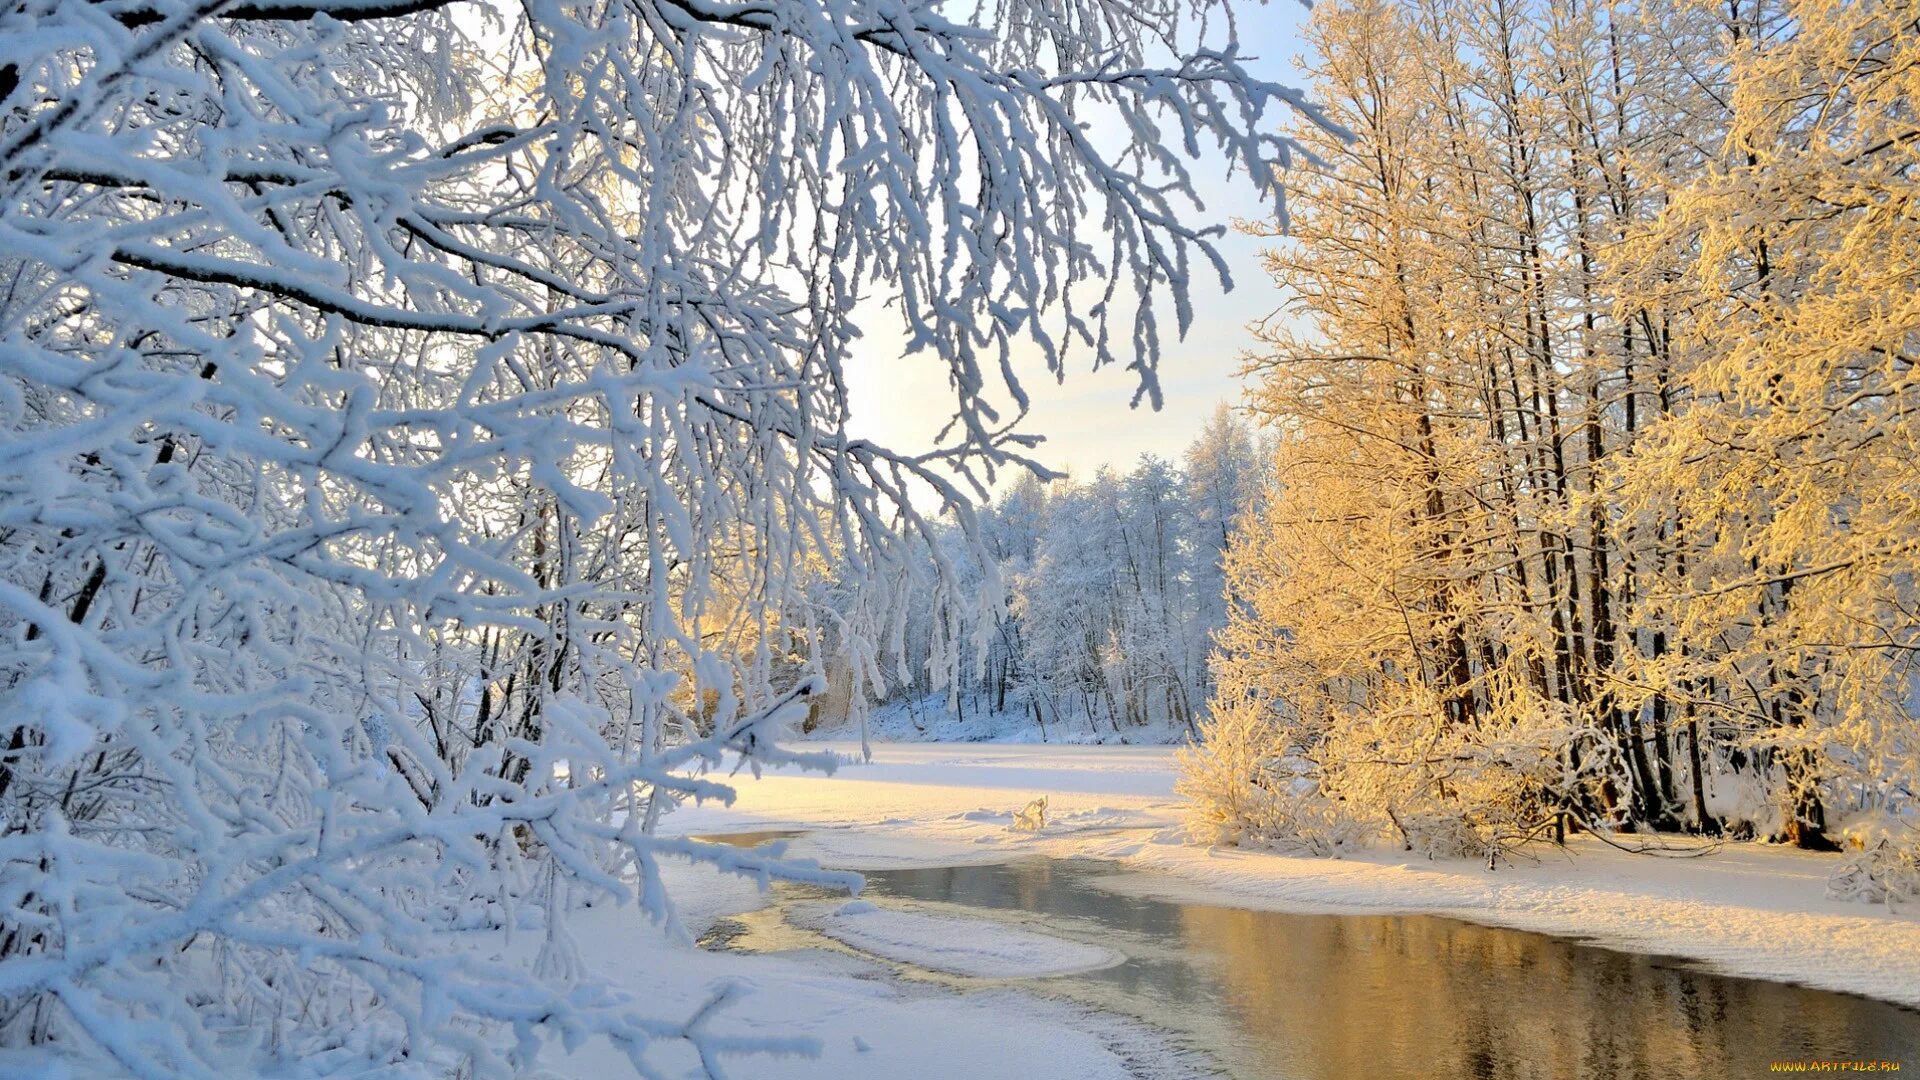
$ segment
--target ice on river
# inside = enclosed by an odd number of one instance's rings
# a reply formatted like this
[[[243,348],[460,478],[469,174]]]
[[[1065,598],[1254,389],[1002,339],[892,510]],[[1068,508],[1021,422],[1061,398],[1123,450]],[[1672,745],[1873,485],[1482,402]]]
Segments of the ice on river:
[[[1123,963],[1123,955],[1107,948],[1025,930],[991,921],[877,907],[865,900],[841,904],[824,903],[796,908],[789,916],[794,922],[872,955],[957,975],[986,978],[1043,977],[1095,970]]]

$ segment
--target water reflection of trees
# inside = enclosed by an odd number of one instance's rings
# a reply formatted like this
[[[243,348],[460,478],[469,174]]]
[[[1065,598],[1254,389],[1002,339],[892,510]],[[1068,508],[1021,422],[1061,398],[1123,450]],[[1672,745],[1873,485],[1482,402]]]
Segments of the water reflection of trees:
[[[1704,1077],[1764,1074],[1771,1060],[1800,1057],[1899,1057],[1894,1007],[1773,984],[1717,978],[1674,968],[1655,958],[1623,955],[1542,937],[1428,918],[1302,917],[1190,905],[1182,909],[1181,926],[1189,949],[1212,958],[1228,1007],[1277,1076],[1342,1080],[1353,1077],[1570,1078]]]
[[[1673,967],[1668,961],[1572,945],[1562,940],[1423,917],[1306,916],[1188,905],[1122,895],[1088,884],[1102,869],[1035,858],[1013,864],[882,871],[871,876],[877,894],[1042,915],[1057,927],[1111,932],[1130,952],[1130,962],[1058,986],[1064,992],[1085,991],[1094,1003],[1153,1016],[1180,1012],[1184,1026],[1224,1039],[1213,1014],[1247,1051],[1227,1054],[1255,1076],[1310,1080],[1351,1080],[1364,1077],[1661,1080],[1765,1075],[1769,1061],[1798,1058],[1920,1060],[1914,1014],[1890,1005],[1771,983],[1722,978]]]

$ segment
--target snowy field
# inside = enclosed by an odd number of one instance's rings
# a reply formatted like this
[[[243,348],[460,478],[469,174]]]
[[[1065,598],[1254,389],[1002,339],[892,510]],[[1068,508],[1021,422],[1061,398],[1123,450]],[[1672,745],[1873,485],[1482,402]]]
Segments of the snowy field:
[[[1697,859],[1625,854],[1590,838],[1489,873],[1476,863],[1411,859],[1390,851],[1337,861],[1195,847],[1178,840],[1181,807],[1173,792],[1176,767],[1171,748],[1027,746],[988,744],[877,744],[870,763],[846,765],[831,777],[778,771],[740,783],[736,805],[689,807],[668,818],[667,830],[692,834],[796,828],[811,830],[789,852],[836,868],[867,869],[1003,861],[1028,855],[1083,856],[1115,860],[1131,873],[1116,878],[1113,887],[1168,898],[1274,910],[1330,912],[1424,912],[1524,930],[1578,936],[1617,948],[1686,957],[1728,974],[1797,982],[1920,1007],[1920,920],[1879,906],[1829,901],[1823,893],[1834,858],[1755,844],[1730,844]],[[1012,829],[1016,811],[1041,794],[1049,798],[1048,825],[1038,834]],[[883,954],[927,963],[903,933]],[[852,757],[857,745],[834,746]]]
[[[1182,745],[1193,735],[1185,724],[1161,716],[1146,724],[1117,726],[1106,720],[1098,720],[1082,710],[1059,714],[1043,730],[1024,704],[1016,703],[1005,710],[995,711],[987,694],[970,694],[957,709],[945,693],[937,693],[887,702],[874,707],[867,721],[867,737],[872,742],[990,743],[1087,745],[1092,744],[1158,746]],[[858,724],[846,719],[801,737],[808,742],[855,742],[862,736]]]

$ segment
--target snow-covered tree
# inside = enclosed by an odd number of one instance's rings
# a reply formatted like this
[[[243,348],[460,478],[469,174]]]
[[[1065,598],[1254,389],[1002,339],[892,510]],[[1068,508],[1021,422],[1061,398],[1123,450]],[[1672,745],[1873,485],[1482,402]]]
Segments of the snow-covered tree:
[[[871,683],[876,699],[927,733],[923,713],[931,710],[958,723],[949,732],[980,737],[1029,729],[1042,738],[1173,739],[1192,737],[1211,687],[1207,660],[1214,632],[1225,624],[1226,598],[1221,559],[1228,529],[1260,497],[1263,470],[1250,424],[1222,407],[1183,456],[1185,469],[1149,453],[1125,473],[1103,468],[1089,480],[1024,478],[978,514],[977,532],[1000,569],[997,581],[961,573],[962,591],[984,584],[995,590],[971,607],[938,604],[935,567],[923,567],[902,631],[881,668],[897,674]]]
[[[1236,604],[1225,573],[1228,549],[1245,516],[1257,513],[1266,491],[1273,451],[1267,440],[1244,414],[1221,404],[1184,455],[1190,530],[1192,591],[1197,631],[1186,640],[1188,670],[1192,673],[1195,701],[1202,709],[1214,690],[1211,661],[1215,635],[1227,625],[1229,608]]]
[[[1227,556],[1229,589],[1240,602],[1222,639],[1215,712],[1263,749],[1206,751],[1191,761],[1199,787],[1271,786],[1289,803],[1323,802],[1302,819],[1342,818],[1417,848],[1486,852],[1577,820],[1600,826],[1669,827],[1682,821],[1666,713],[1649,698],[1622,695],[1617,679],[1641,535],[1622,536],[1594,494],[1598,465],[1632,439],[1662,367],[1664,311],[1622,305],[1616,247],[1657,212],[1664,184],[1695,161],[1718,68],[1666,43],[1710,34],[1712,19],[1692,9],[1632,9],[1564,0],[1530,5],[1470,0],[1402,4],[1365,0],[1317,10],[1313,26],[1320,98],[1356,139],[1313,143],[1330,167],[1294,191],[1290,230],[1268,260],[1292,307],[1248,366],[1251,405],[1277,432],[1273,495]],[[1243,769],[1245,755],[1265,758],[1273,772]],[[1246,710],[1266,709],[1265,732]]]
[[[1809,846],[1829,846],[1844,814],[1865,811],[1853,838],[1906,868],[1905,892],[1920,896],[1920,830],[1912,820],[1920,785],[1915,656],[1920,644],[1920,492],[1913,452],[1919,442],[1920,228],[1913,213],[1920,162],[1914,115],[1920,54],[1911,4],[1794,2],[1768,13],[1749,8],[1736,36],[1727,152],[1704,176],[1677,192],[1661,228],[1644,242],[1649,261],[1687,255],[1680,274],[1647,275],[1647,284],[1689,304],[1674,347],[1687,358],[1686,406],[1651,429],[1617,471],[1623,505],[1638,520],[1665,520],[1676,557],[1649,586],[1646,617],[1688,647],[1644,666],[1640,681],[1692,697],[1752,760],[1781,831]]]
[[[610,1037],[645,1075],[656,1043],[694,1042],[704,1056],[756,1049],[640,1003],[581,987],[562,918],[569,902],[631,895],[669,922],[657,860],[721,853],[652,835],[663,811],[728,789],[696,774],[728,753],[776,759],[775,736],[823,686],[824,642],[867,671],[913,536],[934,533],[909,496],[929,487],[952,507],[969,554],[981,544],[965,500],[1001,469],[1029,467],[1012,344],[1037,340],[1048,364],[1125,362],[1155,402],[1161,303],[1184,330],[1192,264],[1219,264],[1191,217],[1186,155],[1209,143],[1270,191],[1287,150],[1269,108],[1297,97],[1248,75],[1223,7],[1094,0],[977,3],[958,15],[932,3],[658,0],[489,6],[443,0],[59,1],[0,12],[0,708],[0,1046],[28,1049],[27,1063],[87,1075],[509,1075],[555,1038]],[[899,454],[848,436],[845,356],[873,317],[900,320],[913,361],[944,365],[953,385],[953,436],[931,452]],[[480,959],[456,932],[521,919],[545,923],[548,945],[529,971]],[[823,559],[848,568],[829,604]],[[957,598],[960,574],[945,554],[934,567]]]
[[[1913,549],[1911,304],[1912,11],[1882,4],[1622,5],[1571,0],[1361,0],[1316,10],[1317,94],[1353,142],[1300,133],[1330,165],[1292,192],[1292,228],[1268,258],[1295,316],[1265,334],[1270,350],[1251,361],[1249,402],[1277,436],[1272,494],[1232,541],[1226,561],[1231,596],[1207,745],[1189,755],[1186,785],[1204,833],[1233,840],[1300,842],[1321,851],[1382,838],[1424,851],[1486,854],[1574,827],[1745,832],[1830,850],[1840,830],[1873,854],[1848,865],[1843,890],[1885,897],[1914,889]]]

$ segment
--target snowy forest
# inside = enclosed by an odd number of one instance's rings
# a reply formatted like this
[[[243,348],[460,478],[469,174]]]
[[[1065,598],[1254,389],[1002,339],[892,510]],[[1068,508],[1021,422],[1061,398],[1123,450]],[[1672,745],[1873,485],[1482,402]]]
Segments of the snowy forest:
[[[936,594],[931,551],[916,588],[907,589],[909,617],[884,653],[893,675],[867,721],[869,733],[892,737],[1181,743],[1196,736],[1213,686],[1209,661],[1213,635],[1225,626],[1230,597],[1222,574],[1235,524],[1259,499],[1270,454],[1263,438],[1244,417],[1220,406],[1177,464],[1146,454],[1125,474],[1104,467],[1085,482],[1025,476],[977,514],[979,532],[996,569],[999,593],[980,603],[951,603]],[[964,570],[970,567],[954,535],[939,553]],[[963,597],[981,589],[978,572],[961,576]],[[853,709],[835,709],[849,721],[861,718]]]
[[[859,860],[706,838],[793,825],[963,831],[968,845],[1053,842],[1061,829],[1140,830],[1160,847],[1357,858],[1386,849],[1495,869],[1548,845],[1665,833],[1823,851],[1821,902],[1920,900],[1920,9],[1908,0],[1330,0],[1302,13],[1297,72],[1260,5],[1202,0],[24,0],[0,12],[0,1075],[43,1077],[949,1076],[881,1036],[928,1029],[926,990],[866,1031],[871,980],[720,966],[696,942],[744,881],[764,899],[860,890]],[[1193,441],[1173,457],[1116,444],[1085,472],[1053,468],[1031,386],[1116,375],[1115,414],[1163,406],[1162,364],[1198,321],[1202,285],[1271,297],[1234,364],[1244,397],[1192,418]],[[834,787],[891,740],[1182,746],[1091,766],[1095,781],[1032,767],[982,787],[1027,809],[961,803],[940,764],[920,805]],[[862,433],[860,357],[942,378],[927,446],[886,446]],[[947,1055],[951,1076],[1037,1076],[994,1056],[1086,1025],[951,1004],[988,1058]],[[1231,263],[1228,229],[1261,238],[1264,262]],[[1919,957],[1894,931],[1886,971]]]
[[[1220,642],[1211,725],[1186,782],[1219,836],[1293,840],[1323,852],[1383,836],[1417,850],[1486,853],[1571,828],[1757,834],[1815,850],[1853,849],[1848,885],[1870,899],[1916,889],[1919,764],[1920,376],[1920,221],[1915,215],[1920,40],[1913,7],[1896,3],[1512,4],[1504,0],[1361,1],[1315,18],[1310,93],[1350,140],[1301,124],[1291,131],[1326,168],[1299,172],[1267,262],[1297,318],[1270,323],[1247,363],[1249,406],[1278,436],[1271,497],[1236,533],[1227,555],[1228,593],[1237,599]]]

